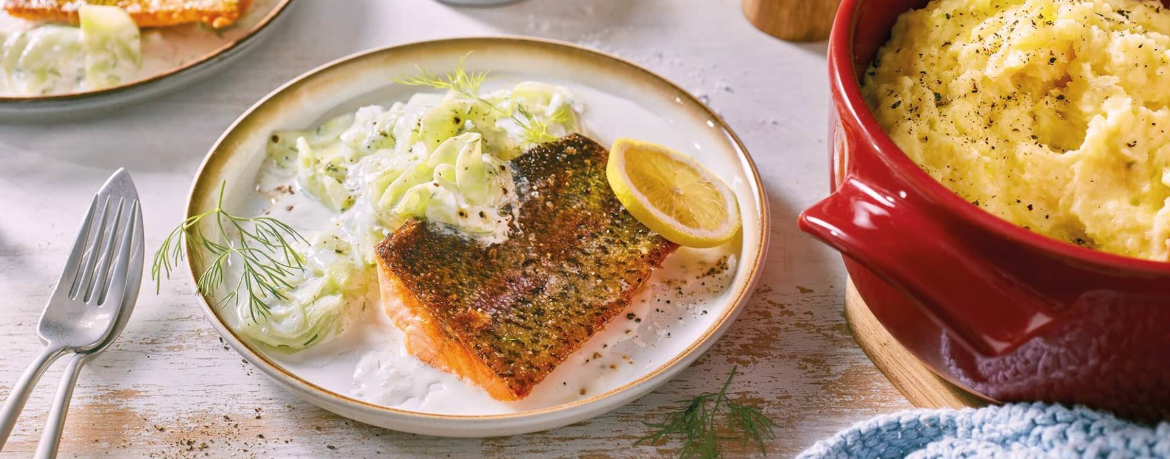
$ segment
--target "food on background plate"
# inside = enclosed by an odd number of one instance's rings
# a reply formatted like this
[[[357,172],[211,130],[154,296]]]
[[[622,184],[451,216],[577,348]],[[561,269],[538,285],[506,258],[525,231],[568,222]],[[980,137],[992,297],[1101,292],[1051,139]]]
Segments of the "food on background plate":
[[[677,246],[651,231],[624,210],[609,188],[605,178],[606,150],[585,136],[572,135],[555,142],[538,145],[509,163],[518,184],[517,215],[509,239],[487,247],[429,221],[412,219],[392,233],[377,249],[383,304],[405,335],[406,350],[425,362],[452,372],[486,389],[493,397],[503,400],[519,400],[588,339],[626,309],[634,292],[650,279],[650,275]]]
[[[1170,63],[1166,58],[1170,44],[1170,12],[1157,1],[1113,0],[937,0],[899,17],[891,36],[863,77],[863,92],[879,123],[915,163],[945,186],[987,212],[1028,229],[1053,238],[1112,253],[1151,260],[1170,261],[1170,138],[1165,134],[1170,125]]]
[[[4,4],[5,13],[0,13],[0,95],[37,96],[92,91],[113,87],[139,79],[147,73],[161,71],[157,65],[143,66],[144,42],[140,27],[167,27],[196,23],[218,28],[231,26],[249,6],[251,0],[127,0],[105,1],[55,0],[7,0]],[[185,54],[167,46],[163,37],[150,35],[153,54],[167,53],[172,56],[152,56],[160,60],[175,60],[174,65],[182,65]],[[209,46],[201,43],[198,48]]]
[[[202,23],[215,28],[222,28],[235,23],[250,4],[252,0],[5,0],[4,10],[12,16],[32,21],[54,22],[76,24],[80,21],[80,10],[89,5],[99,5],[116,7],[128,13],[132,20],[140,27],[164,27],[192,23]]]
[[[629,306],[634,293],[651,282],[651,274],[678,247],[625,210],[606,175],[607,166],[634,172],[623,193],[661,207],[653,217],[712,231],[691,238],[706,248],[728,240],[739,228],[738,206],[726,185],[691,159],[660,146],[637,142],[638,151],[649,151],[659,172],[647,175],[632,160],[615,166],[605,148],[581,134],[581,101],[565,87],[530,81],[490,92],[479,91],[487,73],[467,73],[460,67],[444,77],[426,73],[397,83],[445,90],[444,95],[421,92],[388,107],[366,106],[309,130],[278,130],[271,135],[255,189],[273,205],[262,217],[241,218],[218,209],[183,222],[156,255],[155,277],[161,279],[182,256],[181,247],[202,245],[215,257],[198,279],[200,293],[218,298],[217,308],[235,307],[229,325],[252,341],[289,353],[335,341],[349,330],[369,325],[369,305],[404,333],[395,348],[479,387],[496,400],[517,401]],[[735,261],[724,255],[714,266],[694,258],[686,280],[721,276]],[[364,356],[354,375],[367,378],[366,358],[397,359],[393,349]],[[670,284],[672,299],[686,296],[682,284]],[[624,155],[637,155],[625,139],[617,144]],[[275,205],[283,197],[301,199],[296,206]],[[665,200],[653,190],[673,190]],[[710,278],[711,288],[724,282]]]
[[[6,36],[0,46],[0,93],[7,92],[19,94],[45,94],[67,92],[77,89],[95,90],[116,85],[129,79],[141,67],[141,43],[139,30],[124,11],[115,7],[82,5],[78,10],[80,27],[51,24],[11,33]]]

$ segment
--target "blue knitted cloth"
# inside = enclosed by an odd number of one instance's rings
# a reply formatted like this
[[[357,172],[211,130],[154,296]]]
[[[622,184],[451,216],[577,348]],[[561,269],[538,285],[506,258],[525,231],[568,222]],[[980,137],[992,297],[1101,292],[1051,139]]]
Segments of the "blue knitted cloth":
[[[1110,415],[1080,407],[1072,408],[1035,403],[957,410],[920,410],[884,416],[860,423],[816,444],[799,455],[797,459],[864,459],[1039,458],[1099,458],[1118,459],[1141,458],[1170,458],[1170,423],[1164,422],[1154,427],[1145,427],[1120,420]]]

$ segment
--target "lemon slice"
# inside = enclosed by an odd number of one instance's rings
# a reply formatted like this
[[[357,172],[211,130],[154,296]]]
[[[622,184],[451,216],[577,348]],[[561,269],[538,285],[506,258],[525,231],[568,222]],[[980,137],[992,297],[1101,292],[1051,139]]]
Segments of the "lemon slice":
[[[683,246],[703,248],[718,246],[732,239],[740,227],[740,217],[736,197],[728,186],[713,173],[691,158],[661,145],[624,138],[618,138],[611,149],[606,171],[608,181],[617,198],[637,220],[669,240]]]

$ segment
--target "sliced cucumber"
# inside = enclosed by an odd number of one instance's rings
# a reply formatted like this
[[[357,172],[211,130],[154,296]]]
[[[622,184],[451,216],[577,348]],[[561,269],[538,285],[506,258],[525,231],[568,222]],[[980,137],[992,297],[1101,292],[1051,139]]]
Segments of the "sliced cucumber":
[[[79,8],[81,40],[85,50],[85,80],[87,89],[98,89],[117,85],[125,81],[135,73],[141,65],[141,46],[140,31],[128,14],[118,7],[86,5]]]
[[[2,69],[10,91],[21,94],[42,94],[70,90],[83,78],[83,70],[81,66],[71,64],[81,59],[82,49],[78,29],[66,26],[48,25],[13,34],[5,41]]]
[[[26,33],[22,31],[18,31],[6,36],[0,51],[0,87],[10,90],[15,92],[14,82],[12,77],[17,65],[20,55],[27,45],[28,37]]]

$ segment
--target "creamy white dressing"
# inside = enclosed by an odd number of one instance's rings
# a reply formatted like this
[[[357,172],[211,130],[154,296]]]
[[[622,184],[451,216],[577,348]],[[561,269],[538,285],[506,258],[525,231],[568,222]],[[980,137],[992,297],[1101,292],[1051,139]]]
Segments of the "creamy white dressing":
[[[86,85],[85,70],[86,54],[80,28],[57,25],[46,25],[8,34],[0,47],[0,87],[15,94],[34,95],[68,91]]]
[[[256,341],[274,347],[295,350],[332,339],[345,330],[351,319],[353,309],[366,307],[375,300],[376,293],[374,276],[350,245],[339,234],[336,228],[325,228],[297,246],[304,269],[286,279],[293,287],[283,291],[283,298],[266,297],[267,312],[258,317],[253,307],[246,305],[237,308],[239,331]]]
[[[443,380],[427,368],[426,364],[405,354],[405,349],[399,348],[371,351],[363,355],[358,362],[353,373],[354,387],[351,394],[359,399],[385,406],[401,406],[413,399],[422,402],[432,391],[444,389]]]
[[[538,133],[544,142],[581,131],[577,121],[582,108],[566,88],[535,82],[521,82],[510,90],[499,90],[477,96],[453,89],[444,95],[423,92],[387,108],[375,105],[361,107],[356,113],[339,116],[309,130],[286,130],[274,132],[267,146],[269,156],[278,168],[295,170],[297,188],[339,213],[346,231],[359,231],[350,241],[372,264],[374,245],[409,218],[422,218],[451,228],[462,235],[486,245],[501,243],[508,238],[517,205],[516,188],[508,161],[539,141],[532,139]]]

